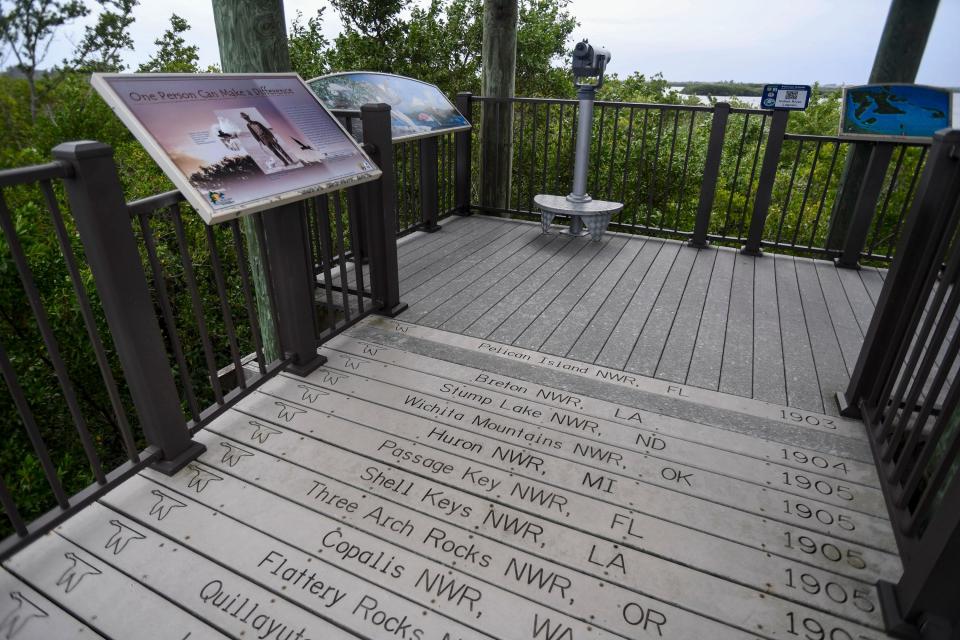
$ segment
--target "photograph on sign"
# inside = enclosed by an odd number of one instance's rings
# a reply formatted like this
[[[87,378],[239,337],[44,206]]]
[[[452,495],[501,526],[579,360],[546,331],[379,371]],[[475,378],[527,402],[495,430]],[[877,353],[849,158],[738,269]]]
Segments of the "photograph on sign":
[[[374,179],[381,173],[332,115],[324,107],[296,74],[94,74],[92,84],[208,224],[211,224]]]
[[[326,107],[332,110],[359,111],[361,106],[368,103],[385,103],[391,105],[392,133],[394,141],[407,140],[469,129],[470,125],[467,120],[435,85],[402,76],[372,72],[345,72],[318,77],[308,81],[308,85]]]
[[[846,138],[876,140],[894,139],[901,140],[906,139],[929,140],[936,131],[950,126],[952,97],[949,91],[934,87],[905,84],[847,86],[843,91],[840,127],[840,136]]]

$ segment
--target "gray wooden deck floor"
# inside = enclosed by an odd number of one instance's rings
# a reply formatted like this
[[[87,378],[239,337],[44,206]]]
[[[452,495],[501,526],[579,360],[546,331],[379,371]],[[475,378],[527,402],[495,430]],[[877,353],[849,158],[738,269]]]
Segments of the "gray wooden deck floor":
[[[845,389],[883,281],[884,271],[869,267],[859,271],[839,269],[829,262],[771,254],[756,259],[726,248],[693,249],[678,241],[609,234],[601,242],[540,233],[538,225],[481,216],[448,220],[440,233],[411,236],[399,249],[401,298],[411,306],[400,318],[410,322],[670,381],[813,411],[836,414],[835,392]]]
[[[0,571],[0,634],[16,638],[112,637],[193,640],[204,638],[424,640],[791,639],[796,637],[873,640],[885,637],[875,586],[877,579],[896,580],[902,571],[862,424],[554,356],[507,344],[373,316],[323,345],[328,363],[305,378],[282,373],[258,388],[196,435],[208,451],[174,477],[143,471],[8,560]],[[579,250],[630,263],[650,244],[640,242],[634,256],[622,237]],[[502,312],[501,326],[522,337],[540,331],[533,322],[521,327]],[[528,298],[563,297],[566,291],[541,282]],[[602,273],[585,259],[574,267],[578,273]],[[706,252],[689,257],[692,272]],[[558,332],[536,333],[546,343]]]

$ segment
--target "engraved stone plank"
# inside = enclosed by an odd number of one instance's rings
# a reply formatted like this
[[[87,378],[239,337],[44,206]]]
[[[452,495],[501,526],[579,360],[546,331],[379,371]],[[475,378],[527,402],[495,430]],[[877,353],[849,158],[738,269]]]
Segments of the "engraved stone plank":
[[[240,468],[224,463],[222,470],[194,464],[178,473],[174,482],[159,474],[131,479],[106,496],[104,502],[112,508],[147,520],[154,490],[172,494],[191,510],[191,518],[172,518],[150,523],[169,537],[261,585],[283,599],[287,599],[342,628],[364,637],[442,638],[445,632],[460,638],[482,639],[485,634],[398,595],[398,588],[412,594],[416,572],[412,556],[367,535],[340,525],[335,519],[320,517],[308,527],[302,509],[286,509],[283,499],[260,492],[255,499],[251,487],[227,475],[254,464],[245,458]],[[457,583],[467,595],[460,616],[475,626],[482,612],[476,605],[481,599],[481,593],[471,580]],[[223,510],[228,503],[249,505],[238,513],[229,514]],[[275,522],[271,536],[255,527],[255,523]],[[222,451],[217,440],[206,439],[211,449]],[[442,608],[456,608],[455,599]],[[261,471],[265,474],[276,473],[275,468]],[[247,500],[256,500],[257,512]],[[306,535],[295,535],[292,530],[302,530]],[[212,502],[206,494],[219,496]]]
[[[467,335],[478,336],[486,336],[495,331],[535,295],[546,283],[556,280],[562,271],[566,274],[567,279],[572,276],[570,264],[580,265],[584,263],[606,243],[596,243],[584,238],[571,238],[543,263],[527,273],[518,274],[521,278],[510,291],[501,297],[493,306],[489,308],[471,324],[463,330]]]
[[[564,319],[596,285],[609,266],[625,252],[632,257],[632,252],[626,249],[627,244],[640,245],[623,238],[612,238],[594,257],[560,292],[525,329],[514,342],[527,348],[540,349],[543,344]]]
[[[483,269],[477,269],[458,278],[463,282],[462,288],[441,301],[419,319],[418,323],[430,326],[441,326],[468,305],[489,291],[496,290],[497,285],[515,270],[525,270],[525,265],[536,259],[537,255],[555,240],[554,236],[538,233],[533,236],[532,240],[518,249],[509,256],[492,264],[485,264]]]
[[[427,467],[438,468],[439,472],[430,477],[445,484],[458,476],[465,481],[472,493],[500,501],[503,493],[495,493],[499,485],[519,476],[516,472],[511,476],[504,473],[489,475],[487,470],[469,458],[457,455],[434,451],[432,447],[399,436],[385,440],[359,425],[344,425],[338,428],[339,420],[333,419],[319,421],[309,415],[298,414],[286,426],[325,440],[339,442],[342,447],[347,441],[352,449],[389,464],[395,464],[414,469],[421,475],[429,474]],[[704,578],[697,580],[670,578],[667,573],[690,571],[665,563],[655,568],[656,561],[650,556],[647,564],[641,571],[645,587],[650,591],[662,584],[656,577],[662,576],[669,585],[682,584],[681,595],[659,596],[703,611],[705,607],[715,616],[729,617],[730,608],[719,604],[718,592],[734,596],[738,591],[731,583],[724,589],[697,590],[697,586],[708,581]],[[617,576],[630,576],[629,569],[619,556],[619,550],[611,552],[608,546],[602,555],[595,555],[601,547],[595,544],[589,555],[601,566],[605,564],[611,581],[625,579]],[[751,611],[750,619],[756,621],[758,631],[776,626],[775,619],[783,617],[786,613],[779,602],[768,598],[763,608]],[[831,620],[831,624],[842,624],[856,634],[866,632],[853,623],[848,623],[827,614],[817,614]],[[802,606],[782,604],[802,615],[810,615],[809,610]],[[763,599],[758,592],[751,597]]]
[[[753,397],[783,405],[787,405],[786,373],[784,363],[779,296],[777,285],[775,261],[767,256],[760,259],[752,259],[754,267],[754,282],[753,343],[754,347],[753,362],[754,375],[753,380]]]
[[[421,285],[417,289],[406,294],[404,299],[410,306],[403,316],[408,322],[421,321],[424,316],[456,295],[476,281],[485,277],[490,269],[508,260],[541,235],[536,229],[527,229],[522,233],[505,234],[496,242],[492,243],[482,250],[468,257],[453,267],[448,268],[445,272]]]
[[[564,356],[592,363],[601,351],[637,290],[654,260],[664,245],[662,241],[647,239],[636,257],[599,307],[589,324],[589,328],[584,330]],[[549,348],[560,355],[559,344]],[[575,322],[569,316],[564,322]]]
[[[91,539],[91,517],[95,517],[95,506],[91,506],[75,515],[56,531],[40,538],[4,563],[11,571],[27,579],[38,590],[106,637],[155,639],[184,638],[222,638],[226,636],[202,620],[204,614],[196,617],[144,585],[156,586],[141,572],[131,572],[125,568],[123,558],[140,552],[157,554],[158,545],[171,542],[117,517],[108,517],[98,524],[97,539]],[[140,616],[130,615],[131,611],[147,612],[163,621],[164,625],[146,624]],[[155,563],[148,568],[152,575],[158,567]]]
[[[782,337],[787,390],[787,405],[816,412],[823,412],[823,405],[811,345],[800,296],[794,259],[788,256],[774,255],[773,259],[775,268]]]
[[[640,284],[595,361],[599,365],[621,370],[626,364],[646,323],[669,272],[680,251],[681,245],[675,242],[665,242]]]
[[[377,317],[369,317],[357,325],[354,335],[361,336],[362,328],[367,326],[390,331],[402,336],[428,339],[450,346],[496,356],[497,361],[532,365],[542,368],[604,383],[595,389],[616,385],[652,394],[671,401],[659,404],[652,396],[642,397],[647,407],[664,414],[685,417],[709,424],[734,428],[749,422],[751,417],[760,418],[770,424],[787,424],[863,441],[863,451],[851,452],[851,457],[861,460],[873,460],[866,443],[867,438],[863,424],[856,420],[810,411],[794,411],[799,417],[789,415],[781,405],[659,380],[627,374],[605,367],[572,361],[482,339]],[[734,421],[727,422],[723,417],[728,411],[743,414]],[[869,457],[859,457],[866,451]],[[696,411],[687,411],[695,406]]]
[[[636,633],[637,625],[625,620],[621,612],[623,605],[655,609],[673,629],[686,617],[695,629],[709,623],[613,584],[600,587],[596,578],[553,562],[547,557],[562,548],[576,548],[585,534],[574,534],[573,540],[561,537],[569,530],[545,522],[555,534],[536,533],[536,518],[503,510],[517,521],[531,524],[517,536],[527,539],[540,557],[495,539],[506,532],[484,521],[490,507],[474,496],[452,491],[427,479],[386,466],[377,466],[369,459],[334,448],[280,427],[264,442],[247,439],[251,421],[242,419],[219,425],[220,432],[203,438],[211,446],[231,435],[257,451],[240,479],[214,455],[206,455],[200,468],[219,474],[224,480],[210,486],[196,498],[230,516],[246,520],[265,533],[283,536],[286,542],[308,551],[318,546],[337,563],[358,564],[355,559],[342,557],[335,547],[344,539],[363,549],[375,548],[386,553],[399,577],[388,576],[389,581],[404,586],[404,595],[459,614],[462,621],[497,638],[527,638],[537,619],[550,619],[581,634],[597,637],[586,625],[615,630],[628,637]],[[151,478],[170,487],[185,486],[192,474],[173,479],[152,473]],[[324,476],[309,469],[317,455],[334,460]],[[441,518],[422,512],[429,509],[445,517]],[[284,493],[288,499],[279,502],[275,494]],[[298,522],[298,527],[286,527],[285,522]],[[379,582],[388,580],[370,571]],[[597,598],[599,587],[607,597]],[[479,523],[471,528],[461,522]]]
[[[880,487],[875,466],[871,463],[833,458],[814,451],[804,451],[764,438],[745,435],[587,396],[570,393],[512,377],[389,347],[341,334],[324,345],[336,360],[334,367],[342,370],[369,373],[369,367],[390,363],[411,372],[420,372],[442,377],[459,384],[442,383],[439,388],[441,394],[449,394],[472,406],[496,411],[506,397],[518,398],[540,409],[542,414],[537,423],[558,424],[599,439],[609,439],[659,457],[680,460],[760,483],[772,480],[771,475],[792,469],[876,488]]]
[[[491,313],[491,309],[503,302],[526,278],[536,273],[555,256],[571,243],[571,237],[564,235],[544,235],[542,243],[538,240],[536,253],[529,257],[518,266],[492,282],[490,286],[477,291],[466,305],[440,324],[443,329],[453,331],[464,331],[475,322]],[[498,313],[502,313],[502,318],[509,314],[509,310],[505,305]]]
[[[540,348],[546,352],[561,355],[565,355],[581,337],[588,333],[600,332],[606,335],[606,331],[598,327],[595,321],[596,316],[617,285],[625,276],[625,272],[635,261],[638,254],[645,244],[643,240],[630,239],[623,249],[589,288],[579,301],[559,323],[555,322],[549,337]]]
[[[60,639],[87,639],[100,638],[100,635],[65,611],[56,604],[11,573],[4,569],[0,569],[0,636],[8,640],[35,638]]]
[[[525,475],[532,475],[555,486],[569,490],[582,490],[583,485],[577,478],[604,476],[610,484],[630,488],[612,492],[607,498],[628,507],[632,502],[670,503],[670,513],[681,511],[696,520],[710,505],[719,509],[741,508],[737,521],[775,520],[790,525],[801,526],[852,542],[864,543],[888,551],[895,548],[889,524],[882,519],[846,509],[825,506],[819,509],[832,517],[823,516],[827,523],[807,516],[807,509],[817,512],[819,505],[814,501],[791,497],[785,500],[764,491],[750,495],[720,496],[726,502],[716,502],[694,495],[691,491],[710,491],[698,480],[704,475],[678,465],[662,465],[671,468],[666,477],[655,479],[648,476],[639,479],[633,469],[621,470],[619,459],[604,447],[585,447],[562,459],[541,452],[556,439],[535,432],[529,437],[540,447],[532,451],[526,447],[529,431],[514,423],[500,419],[476,425],[486,432],[504,431],[503,438],[497,438],[454,427],[437,414],[452,412],[450,422],[471,421],[473,416],[444,405],[435,405],[435,412],[426,403],[412,409],[431,416],[426,418],[382,406],[362,406],[333,391],[326,391],[313,406],[325,407],[333,403],[342,403],[335,413],[361,424],[367,424],[377,416],[382,425],[377,429],[393,437],[419,438],[421,446],[450,448],[448,440],[459,442],[463,447],[486,452],[487,464]],[[276,394],[280,403],[297,402],[302,394],[281,379],[264,383],[263,392]],[[244,401],[270,406],[270,401],[252,395]],[[809,505],[798,513],[793,506],[798,501]],[[758,516],[761,508],[769,510]],[[675,488],[665,486],[672,481]],[[343,384],[343,374],[337,374]]]
[[[839,415],[839,410],[835,401],[835,394],[845,389],[849,380],[837,336],[829,314],[813,261],[808,259],[796,258],[795,264],[804,315],[810,338],[825,412],[834,415]]]
[[[678,255],[657,297],[653,307],[640,333],[638,340],[623,369],[646,376],[653,376],[678,310],[693,265],[699,253],[698,249],[681,245]]]
[[[707,299],[707,293],[718,252],[713,249],[701,249],[698,253],[691,273],[683,292],[683,296],[658,364],[655,377],[685,383],[705,304]]]
[[[730,607],[768,608],[755,592],[647,556],[640,548],[655,538],[654,545],[679,551],[678,556],[687,561],[690,547],[713,570],[733,570],[733,580],[753,582],[761,592],[791,596],[794,589],[785,581],[769,581],[772,574],[793,571],[821,581],[838,580],[830,574],[699,533],[661,538],[657,523],[635,513],[613,512],[610,526],[596,526],[599,537],[562,524],[581,522],[580,502],[563,493],[542,493],[534,485],[514,480],[497,495],[497,506],[487,498],[446,486],[440,478],[457,476],[452,474],[409,473],[393,466],[373,464],[369,458],[334,448],[314,438],[302,438],[278,425],[279,435],[257,445],[259,466],[248,469],[265,488],[299,486],[306,489],[293,499],[311,510],[336,515],[341,522],[388,537],[402,546],[431,557],[446,555],[455,565],[465,555],[462,565],[478,576],[487,576],[506,588],[523,590],[570,611],[588,611],[594,623],[617,625],[630,637],[642,630],[658,637],[674,637],[680,625],[692,621],[671,607],[638,599],[629,589],[667,591],[682,583],[710,605],[696,607],[709,615],[718,610],[716,591],[728,592]],[[631,605],[657,611],[661,626],[642,629],[632,620],[618,620]],[[875,607],[875,593],[865,583],[840,579],[832,589],[862,590],[862,607]],[[229,420],[218,421],[219,437],[233,435],[245,439],[251,425]],[[466,533],[473,556],[446,551],[437,541],[462,539]],[[820,603],[842,615],[850,613],[851,607],[806,594],[802,604],[816,607]],[[334,461],[323,476],[310,470],[313,460],[320,458]],[[611,548],[604,543],[615,543],[617,563],[604,563],[598,550]],[[512,504],[551,514],[556,522],[513,509]],[[876,626],[879,618],[875,610],[851,615]],[[596,600],[596,587],[586,574],[601,578],[604,598]],[[350,503],[364,507],[350,514],[334,505]],[[310,516],[297,516],[307,531],[314,530]],[[256,501],[257,491],[247,484],[244,498]],[[533,570],[540,580],[527,579]],[[714,636],[706,627],[699,634]],[[389,527],[391,522],[401,522],[401,527]],[[267,451],[277,457],[266,459]],[[208,501],[224,501],[211,496]]]
[[[863,342],[863,334],[854,311],[845,292],[838,273],[843,269],[838,269],[828,262],[817,260],[815,264],[819,281],[829,315],[837,336],[848,376],[853,372]]]
[[[568,262],[555,271],[535,292],[527,288],[528,298],[521,304],[493,331],[489,334],[490,338],[509,343],[519,340],[521,334],[541,316],[541,312],[567,291],[576,291],[580,289],[574,284],[580,282],[580,276],[585,273],[589,273],[598,268],[593,264],[599,259],[601,268],[611,259],[615,253],[625,242],[624,238],[605,236],[600,242],[588,241],[585,237],[578,242],[591,243]]]
[[[187,546],[162,536],[152,526],[95,502],[61,526],[61,534],[71,542],[87,550],[97,566],[102,567],[108,562],[124,573],[136,577],[139,582],[232,637],[282,638],[299,634],[301,638],[355,638],[355,636],[254,582],[193,551]],[[169,638],[173,629],[176,638],[206,637],[199,633],[192,634],[177,617],[186,613],[170,605],[158,617],[164,624],[144,624],[145,620],[129,615],[130,610],[155,611],[148,606],[118,607],[123,597],[115,594],[112,599],[106,598],[98,609],[100,613],[113,611],[135,630],[117,634],[118,638],[140,638],[155,631],[157,638]],[[145,518],[156,523],[178,520],[188,522],[198,515],[196,505],[189,506],[173,492],[154,489],[146,496],[150,503]],[[145,537],[141,541],[104,548],[103,542],[110,540],[116,529],[113,520]],[[112,552],[123,545],[119,555]]]
[[[755,271],[759,266],[754,258],[738,252],[735,257],[730,296],[730,304],[723,346],[722,364],[719,391],[746,397],[755,397],[753,391],[756,350],[754,345],[755,335],[758,330],[755,305],[761,303],[755,295],[754,286]]]
[[[686,380],[680,381],[691,385],[719,391],[728,315],[730,311],[731,286],[736,253],[726,248],[718,247],[716,259],[707,292],[706,299]]]
[[[639,477],[644,482],[759,514],[775,512],[782,500],[797,497],[834,506],[886,520],[886,506],[881,492],[876,489],[837,483],[825,478],[813,478],[805,474],[782,472],[776,477],[767,476],[761,484],[691,466],[688,461],[679,462],[650,455],[634,445],[593,438],[575,414],[545,413],[541,405],[488,393],[479,400],[480,409],[463,403],[458,395],[449,393],[450,382],[386,365],[367,367],[357,375],[340,371],[340,379],[334,384],[328,370],[336,371],[335,364],[308,378],[312,383],[357,398],[367,398],[381,406],[429,419],[457,430],[457,437],[470,437],[477,430],[506,445],[516,442],[499,434],[506,428],[525,434],[526,448],[544,454],[585,464],[621,478],[623,482]],[[583,425],[584,434],[570,433],[569,426]],[[448,392],[442,393],[446,384]]]

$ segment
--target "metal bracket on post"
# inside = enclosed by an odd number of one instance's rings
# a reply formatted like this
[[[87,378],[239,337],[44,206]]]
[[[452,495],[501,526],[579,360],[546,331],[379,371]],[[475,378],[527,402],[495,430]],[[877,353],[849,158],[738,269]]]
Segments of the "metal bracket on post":
[[[690,247],[705,248],[708,244],[707,237],[721,161],[727,123],[731,108],[730,103],[718,102],[714,108],[710,134],[699,199],[693,236],[688,243]]]
[[[471,186],[472,174],[472,141],[473,129],[455,133],[456,156],[455,161],[455,212],[459,215],[470,215]],[[455,102],[456,107],[468,122],[472,122],[472,95],[468,92],[461,92],[456,95]]]
[[[326,362],[326,358],[317,353],[317,340],[314,319],[314,279],[307,232],[301,203],[290,203],[261,213],[264,235],[267,247],[267,261],[269,265],[269,276],[273,284],[280,341],[284,351],[292,355],[292,362],[286,370],[304,377]]]
[[[394,317],[406,310],[408,305],[399,300],[399,275],[396,238],[395,193],[395,181],[390,106],[382,103],[361,105],[361,116],[366,150],[382,172],[381,179],[365,184],[367,203],[365,210],[369,212],[367,228],[372,296],[382,315]]]
[[[439,215],[438,202],[438,139],[434,136],[419,140],[419,149],[420,197],[422,223],[421,230],[431,234],[442,229],[438,222]]]
[[[871,151],[864,178],[854,206],[853,217],[847,232],[842,255],[834,261],[837,267],[859,269],[859,259],[866,242],[870,227],[882,189],[886,172],[893,154],[894,144],[886,142],[877,142]]]
[[[741,249],[741,253],[756,256],[762,255],[761,246],[763,233],[772,197],[773,188],[790,111],[778,110],[773,113],[766,147],[759,177],[752,216],[746,243]]]
[[[53,149],[53,157],[71,164],[74,175],[64,179],[66,194],[120,362],[146,441],[162,451],[162,458],[152,466],[160,471],[172,475],[205,451],[204,445],[191,440],[145,276],[111,147],[99,142],[82,141],[61,144]]]

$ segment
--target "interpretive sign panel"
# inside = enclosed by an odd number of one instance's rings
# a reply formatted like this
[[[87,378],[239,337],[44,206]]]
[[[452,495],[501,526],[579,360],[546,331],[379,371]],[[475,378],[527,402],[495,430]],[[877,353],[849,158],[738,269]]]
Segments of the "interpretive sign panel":
[[[338,110],[359,111],[362,105],[368,103],[385,103],[391,106],[393,141],[408,140],[468,129],[470,125],[467,120],[435,85],[402,76],[371,72],[345,72],[318,77],[307,82],[309,86],[328,109]]]
[[[878,140],[930,139],[936,131],[950,126],[952,94],[944,89],[919,85],[901,84],[867,85],[844,88],[843,92],[841,121],[839,135],[844,138]]]
[[[92,84],[208,224],[215,223],[378,178],[382,173],[296,74],[276,74],[94,74]]]

